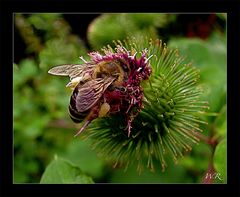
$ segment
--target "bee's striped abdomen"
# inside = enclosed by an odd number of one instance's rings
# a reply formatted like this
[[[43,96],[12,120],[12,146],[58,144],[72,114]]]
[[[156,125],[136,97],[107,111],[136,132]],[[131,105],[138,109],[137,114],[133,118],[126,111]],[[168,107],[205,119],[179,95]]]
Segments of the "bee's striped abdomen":
[[[75,88],[75,89],[71,96],[70,101],[69,108],[68,106],[69,111],[69,115],[72,120],[76,123],[78,123],[82,122],[85,117],[86,117],[89,112],[89,110],[88,110],[85,112],[78,112],[77,108],[76,107],[76,98],[78,94],[78,88]]]

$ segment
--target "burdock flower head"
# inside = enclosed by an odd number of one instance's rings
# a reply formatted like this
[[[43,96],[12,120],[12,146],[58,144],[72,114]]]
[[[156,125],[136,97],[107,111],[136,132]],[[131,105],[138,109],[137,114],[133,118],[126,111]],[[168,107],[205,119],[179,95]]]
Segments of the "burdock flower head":
[[[116,44],[116,52],[109,46],[103,49],[105,55],[101,55],[97,52],[93,52],[88,55],[91,57],[91,62],[88,64],[96,65],[97,70],[97,74],[93,71],[93,75],[102,78],[113,77],[114,80],[102,94],[102,100],[105,102],[101,105],[109,105],[109,109],[108,113],[109,115],[117,113],[124,115],[127,123],[127,127],[128,137],[130,136],[131,130],[131,123],[135,116],[140,112],[143,107],[142,101],[143,97],[143,90],[141,86],[141,82],[148,79],[151,73],[151,66],[147,58],[146,59],[147,50],[145,49],[140,52],[142,54],[138,59],[136,55],[138,52],[134,50],[128,51],[119,41],[119,44]],[[96,77],[91,77],[94,79]]]
[[[81,58],[84,63],[80,65],[64,65],[55,67],[49,70],[49,73],[57,75],[69,75],[71,80],[68,85],[74,90],[70,99],[69,111],[71,119],[75,122],[83,122],[82,126],[77,135],[84,130],[83,137],[90,140],[92,145],[102,155],[118,164],[123,164],[127,165],[137,162],[139,172],[143,169],[144,163],[153,170],[153,160],[159,160],[163,169],[167,166],[163,156],[169,151],[176,162],[179,156],[182,156],[182,152],[191,150],[191,144],[199,141],[194,132],[201,131],[198,124],[205,123],[199,119],[198,115],[203,113],[203,109],[207,108],[206,102],[200,101],[199,96],[202,93],[196,84],[199,77],[199,72],[189,64],[183,64],[183,59],[179,57],[176,50],[170,50],[159,40],[137,40],[131,38],[123,42],[115,42],[116,48],[108,46],[102,49],[103,53],[97,52],[89,52],[90,62]]]

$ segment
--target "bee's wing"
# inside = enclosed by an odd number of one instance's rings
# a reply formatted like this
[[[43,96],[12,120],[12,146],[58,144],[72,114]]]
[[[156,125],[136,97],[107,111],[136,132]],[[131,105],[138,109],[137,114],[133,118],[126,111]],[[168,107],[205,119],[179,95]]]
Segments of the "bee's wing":
[[[80,77],[85,77],[83,76],[87,73],[85,72],[91,71],[94,66],[95,68],[95,65],[87,64],[77,65],[79,64],[70,64],[68,65],[62,65],[51,68],[48,72],[49,74],[63,76],[69,76],[72,81],[73,78]]]
[[[76,107],[79,112],[83,112],[91,108],[101,97],[109,85],[113,82],[115,78],[109,77],[109,78],[102,79],[104,78],[98,78],[87,82],[82,85],[79,84],[76,88],[78,88],[78,94],[76,98]]]

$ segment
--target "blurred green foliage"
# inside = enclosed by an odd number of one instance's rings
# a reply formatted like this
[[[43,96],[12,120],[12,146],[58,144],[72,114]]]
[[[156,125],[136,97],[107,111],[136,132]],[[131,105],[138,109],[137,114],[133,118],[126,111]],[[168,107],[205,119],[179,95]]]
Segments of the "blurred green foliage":
[[[117,39],[122,40],[129,36],[135,36],[135,37],[143,35],[145,36],[152,37],[153,39],[157,37],[157,28],[163,27],[167,24],[175,19],[176,15],[162,14],[104,14],[97,18],[89,25],[88,30],[88,39],[93,49],[99,49],[103,46],[108,44],[112,45],[112,41]]]
[[[52,77],[47,72],[49,68],[61,64],[81,63],[79,56],[87,57],[87,51],[96,50],[107,44],[111,44],[112,40],[123,39],[127,36],[149,36],[153,38],[161,37],[160,28],[168,30],[168,47],[178,48],[181,55],[186,56],[186,62],[191,61],[201,72],[200,82],[203,89],[203,98],[209,101],[210,111],[202,117],[209,123],[204,128],[203,135],[217,138],[221,142],[217,145],[214,157],[215,170],[220,173],[226,182],[226,65],[226,34],[225,25],[221,28],[217,21],[226,24],[226,17],[223,13],[217,15],[216,25],[211,26],[212,30],[207,39],[190,38],[180,32],[174,35],[168,27],[177,23],[179,14],[103,14],[93,20],[86,29],[88,41],[90,48],[88,48],[85,40],[72,32],[72,28],[62,14],[46,14],[15,14],[15,27],[25,44],[25,56],[20,58],[19,62],[14,61],[13,69],[14,81],[14,183],[21,183],[46,183],[90,183],[94,182],[129,183],[200,183],[208,167],[212,148],[202,140],[198,145],[194,146],[192,152],[184,156],[176,165],[168,158],[168,166],[165,172],[161,172],[160,166],[154,172],[144,171],[141,175],[137,174],[135,166],[131,166],[127,171],[119,167],[112,168],[112,164],[97,156],[95,152],[91,150],[89,144],[79,138],[72,138],[79,125],[74,124],[68,116],[67,108],[71,92],[64,88],[69,79],[62,77]],[[54,159],[54,154],[64,159]]]

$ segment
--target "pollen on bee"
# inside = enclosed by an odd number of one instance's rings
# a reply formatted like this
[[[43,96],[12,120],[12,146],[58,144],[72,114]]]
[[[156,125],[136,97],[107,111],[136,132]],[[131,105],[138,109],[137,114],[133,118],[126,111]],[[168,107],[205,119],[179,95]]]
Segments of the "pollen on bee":
[[[82,77],[77,77],[73,79],[65,86],[71,89],[74,89],[80,81],[81,79],[82,81]]]
[[[106,116],[106,115],[110,109],[110,105],[109,104],[105,102],[105,103],[102,104],[98,115],[99,117],[103,117]]]

